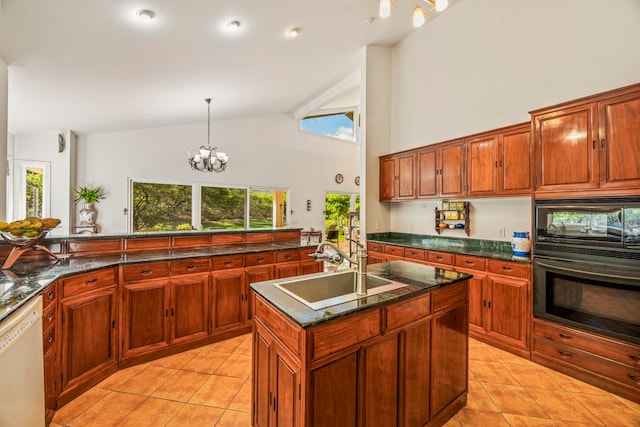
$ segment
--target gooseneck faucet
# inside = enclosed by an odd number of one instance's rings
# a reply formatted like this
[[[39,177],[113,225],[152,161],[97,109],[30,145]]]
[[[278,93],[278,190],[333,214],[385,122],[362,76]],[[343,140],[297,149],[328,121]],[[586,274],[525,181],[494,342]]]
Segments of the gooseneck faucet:
[[[351,263],[357,266],[356,286],[355,293],[359,296],[367,295],[366,277],[367,269],[367,259],[368,257],[366,247],[361,243],[355,240],[346,237],[345,240],[352,241],[357,245],[356,258],[355,260],[353,259],[334,244],[332,242],[326,241],[321,242],[317,247],[315,252],[308,255],[317,261],[326,261],[338,264],[342,263],[345,259]],[[324,247],[329,246],[336,251],[336,254],[331,255],[323,252]]]

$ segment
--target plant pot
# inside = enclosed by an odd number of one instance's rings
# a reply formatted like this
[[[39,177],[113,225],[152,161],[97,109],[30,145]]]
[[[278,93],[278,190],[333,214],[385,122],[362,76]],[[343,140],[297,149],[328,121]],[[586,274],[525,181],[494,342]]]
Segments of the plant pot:
[[[83,204],[83,208],[79,212],[80,225],[94,225],[94,223],[96,212],[95,208],[93,203]]]

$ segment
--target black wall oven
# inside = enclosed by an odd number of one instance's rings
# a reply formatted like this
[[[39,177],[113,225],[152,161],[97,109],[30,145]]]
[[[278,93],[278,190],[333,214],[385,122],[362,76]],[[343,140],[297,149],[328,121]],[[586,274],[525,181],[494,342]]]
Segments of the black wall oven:
[[[640,198],[598,198],[600,199],[536,200],[534,206],[535,231],[533,244],[534,260],[534,315],[589,331],[640,344]]]

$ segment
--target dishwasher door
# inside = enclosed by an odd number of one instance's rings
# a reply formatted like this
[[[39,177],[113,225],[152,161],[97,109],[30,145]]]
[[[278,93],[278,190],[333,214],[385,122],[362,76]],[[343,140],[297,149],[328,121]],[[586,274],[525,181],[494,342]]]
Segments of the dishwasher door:
[[[42,326],[42,297],[38,296],[0,323],[0,426],[31,427],[45,426]]]

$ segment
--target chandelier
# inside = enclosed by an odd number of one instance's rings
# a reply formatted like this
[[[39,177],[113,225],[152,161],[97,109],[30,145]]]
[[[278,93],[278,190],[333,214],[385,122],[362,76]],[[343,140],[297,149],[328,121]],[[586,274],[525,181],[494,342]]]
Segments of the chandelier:
[[[201,145],[196,153],[189,152],[187,153],[189,163],[192,169],[203,172],[221,172],[225,170],[228,160],[228,156],[226,153],[217,151],[219,147],[211,147],[210,142],[211,125],[210,112],[211,97],[204,100],[208,103],[208,123],[207,146]]]
[[[434,11],[444,11],[448,6],[448,0],[423,0],[428,4],[428,9],[425,11],[420,5],[416,5],[413,11],[413,23],[414,27],[421,27],[425,23],[426,17]],[[393,0],[380,0],[379,7],[379,16],[383,18],[390,16],[391,12],[391,4]]]

